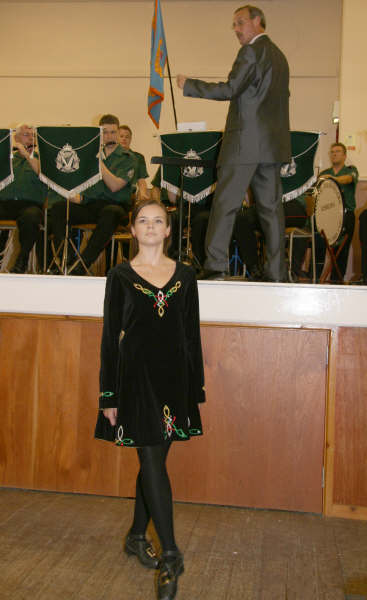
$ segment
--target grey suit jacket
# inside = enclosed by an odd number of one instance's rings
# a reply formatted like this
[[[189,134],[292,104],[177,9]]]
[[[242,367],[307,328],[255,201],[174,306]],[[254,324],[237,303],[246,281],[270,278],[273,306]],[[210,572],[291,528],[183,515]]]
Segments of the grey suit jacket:
[[[223,141],[217,165],[232,164],[276,163],[290,162],[291,153],[289,123],[289,68],[285,56],[267,35],[262,35],[252,45],[242,45],[226,82],[210,83],[195,79],[187,79],[184,86],[184,95],[187,96],[218,100],[230,100]]]

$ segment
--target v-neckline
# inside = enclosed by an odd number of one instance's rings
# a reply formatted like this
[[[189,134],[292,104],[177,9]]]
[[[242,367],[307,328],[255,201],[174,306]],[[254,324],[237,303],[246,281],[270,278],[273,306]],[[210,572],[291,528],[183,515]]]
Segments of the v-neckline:
[[[129,261],[128,265],[129,267],[137,277],[145,283],[158,290],[163,290],[172,280],[175,276],[178,268],[178,261],[175,262],[175,267],[174,271],[172,275],[166,283],[162,286],[157,286],[152,283],[141,276],[133,267]]]

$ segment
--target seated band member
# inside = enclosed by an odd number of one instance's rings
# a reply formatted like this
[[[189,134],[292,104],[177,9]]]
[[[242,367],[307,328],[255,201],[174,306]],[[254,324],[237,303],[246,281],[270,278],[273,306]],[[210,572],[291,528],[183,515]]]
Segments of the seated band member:
[[[122,147],[130,151],[135,156],[136,160],[134,183],[139,200],[148,200],[150,196],[148,190],[146,180],[149,176],[147,170],[144,155],[131,149],[132,131],[128,125],[119,125],[119,142]]]
[[[263,271],[263,266],[258,253],[258,246],[256,232],[257,231],[263,234],[255,203],[251,205],[243,207],[236,217],[233,233],[233,237],[237,242],[240,258],[246,266],[246,270],[249,280],[256,281],[266,280]],[[283,203],[284,216],[285,220],[285,227],[297,227],[301,228],[305,226],[307,219],[307,215],[302,196],[296,199]],[[292,272],[295,280],[306,275],[302,271],[302,265],[308,242],[307,238],[295,238],[293,244]]]
[[[16,220],[19,232],[20,252],[12,269],[12,273],[26,273],[27,265],[30,251],[38,238],[43,217],[42,207],[47,195],[47,187],[38,179],[39,167],[39,162],[36,154],[33,155],[34,143],[34,129],[25,123],[17,127],[13,144],[15,148],[13,160],[14,181],[0,191],[0,220]],[[4,247],[8,236],[3,234],[0,243]],[[4,249],[0,247],[0,251]]]
[[[331,165],[328,169],[322,171],[319,175],[320,178],[330,178],[335,180],[339,185],[343,194],[345,207],[346,211],[344,221],[344,233],[348,235],[347,240],[337,259],[337,264],[343,278],[346,271],[349,250],[353,236],[355,223],[355,216],[354,211],[356,207],[355,194],[356,187],[358,180],[358,171],[356,167],[352,165],[345,165],[347,154],[347,150],[344,144],[338,142],[331,145],[329,153]],[[316,238],[316,252],[317,272],[318,278],[321,274],[325,252],[325,243],[322,237],[318,235]],[[331,280],[336,281],[340,278],[334,268],[331,273]]]
[[[69,221],[70,225],[75,225],[89,223],[95,223],[96,227],[81,255],[84,262],[88,268],[97,258],[119,225],[128,223],[128,215],[131,205],[131,186],[134,179],[135,169],[135,159],[131,152],[121,147],[118,141],[118,132],[119,122],[117,117],[113,115],[104,115],[100,120],[99,125],[103,127],[103,138],[104,148],[101,160],[102,180],[84,192],[81,203],[70,202],[70,214]],[[62,200],[53,205],[50,212],[51,229],[55,237],[55,248],[59,246],[65,235],[66,217],[66,201]],[[71,273],[82,276],[85,272],[83,266],[79,264]]]

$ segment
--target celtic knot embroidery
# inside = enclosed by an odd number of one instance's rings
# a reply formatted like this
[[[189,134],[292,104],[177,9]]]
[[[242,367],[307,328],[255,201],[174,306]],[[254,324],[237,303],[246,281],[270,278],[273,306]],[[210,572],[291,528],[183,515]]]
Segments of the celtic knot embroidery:
[[[171,416],[169,407],[166,404],[163,408],[163,422],[165,426],[165,439],[170,438],[174,430],[179,437],[183,438],[187,438],[187,436],[181,428],[177,428],[175,424],[176,416]]]
[[[133,439],[124,437],[123,434],[124,433],[122,425],[120,425],[117,431],[115,439],[115,444],[119,446],[130,446],[134,444],[135,443]]]
[[[176,293],[181,286],[181,281],[177,281],[173,287],[168,290],[165,295],[160,289],[157,294],[139,284],[134,283],[134,287],[138,290],[145,294],[149,297],[152,297],[155,301],[153,308],[158,308],[158,313],[159,317],[163,317],[165,311],[164,310],[165,307],[168,307],[167,299],[171,297],[175,293]]]

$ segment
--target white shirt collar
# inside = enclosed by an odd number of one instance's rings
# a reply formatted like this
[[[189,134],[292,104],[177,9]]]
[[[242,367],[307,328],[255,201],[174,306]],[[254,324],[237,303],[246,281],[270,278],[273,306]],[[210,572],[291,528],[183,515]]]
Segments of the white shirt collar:
[[[250,43],[249,41],[249,45],[252,45],[256,40],[262,36],[267,35],[264,31],[263,33],[261,33],[254,37],[251,41]]]

